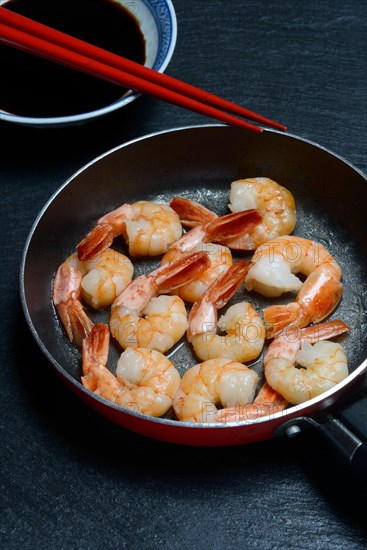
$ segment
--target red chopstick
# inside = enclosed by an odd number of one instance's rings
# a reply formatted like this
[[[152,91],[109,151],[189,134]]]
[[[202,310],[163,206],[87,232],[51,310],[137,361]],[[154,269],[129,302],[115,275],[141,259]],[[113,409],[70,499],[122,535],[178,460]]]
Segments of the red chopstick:
[[[285,131],[288,129],[283,125],[205,91],[153,70],[75,38],[6,9],[0,6],[0,42],[7,44],[22,50],[59,63],[88,74],[114,83],[200,113],[231,125],[239,126],[257,132],[262,132],[261,128],[232,116],[220,110],[227,111],[271,127]]]

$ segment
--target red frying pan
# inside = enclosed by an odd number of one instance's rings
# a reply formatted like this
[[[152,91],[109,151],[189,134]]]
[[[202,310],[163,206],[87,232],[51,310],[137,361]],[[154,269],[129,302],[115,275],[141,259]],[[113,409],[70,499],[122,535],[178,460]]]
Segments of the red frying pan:
[[[87,404],[115,423],[149,437],[184,445],[219,446],[250,443],[283,434],[291,436],[310,426],[316,427],[342,451],[349,461],[363,464],[366,459],[367,409],[365,378],[367,367],[366,326],[367,322],[367,229],[365,209],[367,202],[366,177],[349,163],[318,145],[291,135],[265,130],[261,136],[225,126],[208,125],[171,130],[143,137],[113,149],[82,168],[63,185],[46,204],[34,224],[25,246],[21,270],[21,295],[25,315],[31,331],[39,346],[61,378]],[[174,196],[185,196],[202,203],[219,214],[228,213],[229,185],[234,179],[267,175],[293,192],[297,207],[297,223],[294,234],[318,241],[326,245],[343,270],[344,296],[330,319],[341,319],[351,327],[350,333],[341,339],[349,361],[350,375],[333,389],[300,405],[292,406],[281,412],[251,421],[223,424],[193,424],[177,421],[172,412],[161,418],[152,418],[118,407],[95,395],[81,385],[81,352],[70,344],[55,312],[51,298],[52,283],[57,268],[100,216],[123,203],[145,200],[170,202]],[[186,342],[181,342],[169,355],[181,374],[198,362]],[[153,269],[159,263],[150,260],[137,263],[136,275]],[[107,313],[90,313],[94,321],[106,321]],[[262,356],[251,366],[262,376]],[[252,296],[253,303],[262,308],[267,302],[258,296]],[[112,370],[120,350],[114,348],[109,366]]]

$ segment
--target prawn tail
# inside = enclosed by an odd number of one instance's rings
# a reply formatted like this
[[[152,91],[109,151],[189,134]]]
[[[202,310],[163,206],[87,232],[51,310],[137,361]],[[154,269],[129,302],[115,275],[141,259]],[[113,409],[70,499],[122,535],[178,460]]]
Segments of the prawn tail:
[[[231,266],[230,266],[228,270],[211,285],[207,291],[207,296],[209,300],[214,306],[217,309],[222,308],[230,299],[235,293],[245,278],[249,268],[249,263],[245,260],[241,260]]]
[[[95,391],[97,386],[97,377],[95,371],[96,368],[106,365],[108,357],[110,331],[109,333],[108,325],[100,323],[101,324],[95,324],[91,330],[88,337],[84,338],[82,342],[82,368],[83,374],[82,381],[83,385],[92,391]]]
[[[77,246],[78,257],[80,261],[84,261],[91,260],[106,249],[112,244],[114,236],[113,233],[113,229],[110,224],[102,223],[95,226]]]
[[[202,251],[182,255],[174,262],[165,264],[158,269],[155,278],[155,284],[161,294],[167,293],[195,279],[204,271],[210,267],[210,261],[206,252]]]
[[[205,236],[206,242],[216,242],[224,245],[233,239],[247,234],[257,225],[262,221],[262,217],[258,211],[254,209],[250,209],[248,210],[234,213],[219,217],[218,217],[205,226]]]
[[[93,360],[96,364],[105,366],[107,363],[109,348],[110,335],[110,331],[108,325],[104,323],[96,323],[93,327],[87,339],[85,339],[86,344],[88,347],[89,355]]]
[[[266,331],[266,336],[268,339],[273,338],[276,336],[287,327],[297,322],[300,310],[300,305],[296,302],[295,302],[284,305],[275,305],[264,308],[263,312]]]
[[[224,306],[235,293],[245,278],[249,268],[249,263],[245,260],[241,260],[228,268],[228,270],[213,283],[202,296],[201,298],[194,303],[189,314],[187,334],[188,341],[192,342],[195,335],[202,333],[203,329],[203,325],[207,323],[216,325],[217,319],[217,315],[216,311]],[[205,336],[208,337],[208,332]]]
[[[68,337],[70,341],[75,343],[76,345],[81,346],[83,339],[88,337],[93,327],[93,323],[85,312],[81,303],[77,300],[73,300],[67,303],[61,303],[56,306],[58,312]]]
[[[182,224],[186,227],[192,228],[202,224],[210,222],[218,217],[215,213],[198,203],[189,199],[177,197],[170,202],[170,207],[174,210],[179,217]]]
[[[301,329],[301,338],[306,339],[309,343],[313,344],[319,341],[326,340],[343,334],[350,331],[352,329],[346,324],[340,320],[334,320]]]

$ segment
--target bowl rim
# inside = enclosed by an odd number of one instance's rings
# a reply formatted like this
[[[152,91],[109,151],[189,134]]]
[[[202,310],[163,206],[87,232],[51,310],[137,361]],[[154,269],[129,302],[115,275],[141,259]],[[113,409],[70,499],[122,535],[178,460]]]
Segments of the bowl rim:
[[[4,121],[26,126],[41,127],[66,126],[91,121],[104,116],[129,104],[142,94],[129,89],[120,99],[104,107],[83,113],[63,116],[49,117],[38,117],[24,116],[6,112],[0,109],[0,121]],[[157,69],[157,72],[163,73],[171,60],[174,52],[177,40],[177,19],[175,10],[171,0],[161,0],[167,5],[167,12],[170,22],[171,33],[167,54]],[[148,0],[142,0],[147,7],[154,8]],[[156,15],[152,12],[153,19],[157,21]]]

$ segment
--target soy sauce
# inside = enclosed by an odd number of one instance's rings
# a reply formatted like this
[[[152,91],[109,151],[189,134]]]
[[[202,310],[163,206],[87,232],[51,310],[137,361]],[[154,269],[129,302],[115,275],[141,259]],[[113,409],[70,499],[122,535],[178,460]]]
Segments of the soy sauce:
[[[1,84],[0,89],[0,109],[9,113],[33,117],[53,117],[73,115],[99,109],[121,98],[126,90],[116,85],[83,74],[73,70],[4,45],[0,45]],[[122,6],[113,0],[64,0],[56,2],[48,0],[10,0],[2,6],[8,9],[137,62],[143,64],[145,60],[145,41],[136,18]]]

